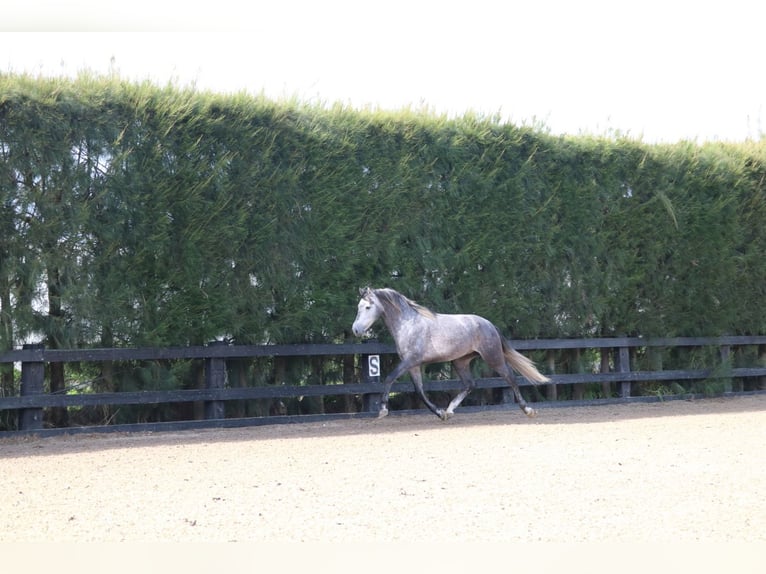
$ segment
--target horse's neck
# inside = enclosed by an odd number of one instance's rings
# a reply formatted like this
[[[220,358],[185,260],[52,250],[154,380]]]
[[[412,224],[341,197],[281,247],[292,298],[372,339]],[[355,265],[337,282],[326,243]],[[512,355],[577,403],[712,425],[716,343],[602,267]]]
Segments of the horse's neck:
[[[401,336],[402,336],[406,330],[405,323],[417,317],[417,311],[416,311],[408,306],[402,306],[401,310],[390,309],[384,314],[383,318],[387,328],[396,341]]]
[[[395,310],[387,310],[383,315],[383,320],[389,332],[396,338],[399,329],[401,324],[401,314]]]

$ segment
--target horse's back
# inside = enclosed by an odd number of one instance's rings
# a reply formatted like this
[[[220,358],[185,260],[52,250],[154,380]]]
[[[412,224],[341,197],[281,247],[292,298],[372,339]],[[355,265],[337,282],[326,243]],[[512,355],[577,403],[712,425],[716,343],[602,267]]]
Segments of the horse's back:
[[[480,316],[467,314],[437,314],[428,329],[427,337],[428,341],[427,362],[449,361],[473,353],[480,353],[486,346],[500,343],[498,332],[492,323]]]
[[[475,334],[494,335],[497,331],[494,325],[488,320],[478,315],[472,314],[437,314],[437,321],[442,323],[442,327],[454,331],[462,331],[468,334],[474,335]]]

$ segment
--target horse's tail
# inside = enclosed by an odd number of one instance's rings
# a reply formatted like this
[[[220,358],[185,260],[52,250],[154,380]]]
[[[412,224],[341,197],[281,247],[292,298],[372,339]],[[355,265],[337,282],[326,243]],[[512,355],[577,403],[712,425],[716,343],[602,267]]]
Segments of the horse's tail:
[[[535,384],[549,382],[550,379],[538,371],[533,361],[512,348],[506,339],[501,334],[502,345],[505,358],[511,366],[514,369],[528,380]]]

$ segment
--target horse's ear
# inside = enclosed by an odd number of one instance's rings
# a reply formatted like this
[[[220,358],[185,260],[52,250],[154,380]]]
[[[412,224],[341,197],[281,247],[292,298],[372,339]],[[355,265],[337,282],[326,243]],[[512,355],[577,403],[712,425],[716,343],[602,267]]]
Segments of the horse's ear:
[[[359,293],[360,297],[365,297],[369,295],[372,289],[368,286],[359,289]]]

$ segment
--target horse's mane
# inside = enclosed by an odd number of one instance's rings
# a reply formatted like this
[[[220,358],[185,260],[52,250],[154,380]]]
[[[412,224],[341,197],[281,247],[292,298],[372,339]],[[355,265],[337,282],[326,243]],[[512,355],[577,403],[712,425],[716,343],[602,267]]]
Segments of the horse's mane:
[[[431,319],[435,319],[435,313],[429,309],[411,300],[395,290],[388,288],[382,288],[373,290],[378,299],[385,305],[391,306],[401,313],[403,306],[408,306],[422,316]]]

